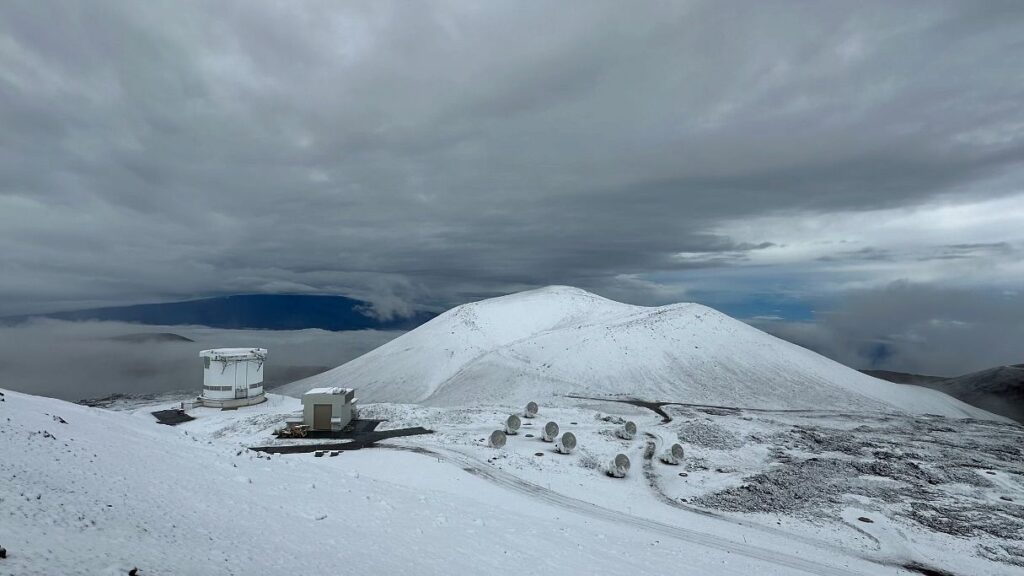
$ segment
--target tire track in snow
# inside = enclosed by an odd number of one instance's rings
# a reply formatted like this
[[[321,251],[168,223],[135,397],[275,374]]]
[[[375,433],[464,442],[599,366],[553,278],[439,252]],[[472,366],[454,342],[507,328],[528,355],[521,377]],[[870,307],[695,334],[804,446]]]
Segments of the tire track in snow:
[[[821,563],[778,551],[733,541],[723,537],[639,517],[604,507],[555,492],[493,467],[473,457],[454,450],[379,444],[378,447],[408,451],[430,456],[458,466],[466,472],[503,487],[577,513],[619,525],[627,524],[639,529],[718,550],[820,576],[864,576],[869,573]]]

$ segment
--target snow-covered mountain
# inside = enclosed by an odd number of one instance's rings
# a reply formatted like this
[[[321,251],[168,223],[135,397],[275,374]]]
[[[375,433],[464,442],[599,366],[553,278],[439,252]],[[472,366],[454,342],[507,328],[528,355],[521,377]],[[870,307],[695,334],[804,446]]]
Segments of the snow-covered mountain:
[[[642,307],[618,303],[573,287],[553,286],[459,306],[371,352],[330,371],[287,385],[278,391],[296,396],[313,387],[338,385],[356,387],[363,402],[397,402],[444,406],[521,403],[571,394],[586,396],[624,396],[650,400],[770,409],[892,410],[953,416],[992,417],[987,413],[934,390],[910,386],[898,386],[863,374],[793,344],[774,337],[705,306],[687,303],[658,307]]]

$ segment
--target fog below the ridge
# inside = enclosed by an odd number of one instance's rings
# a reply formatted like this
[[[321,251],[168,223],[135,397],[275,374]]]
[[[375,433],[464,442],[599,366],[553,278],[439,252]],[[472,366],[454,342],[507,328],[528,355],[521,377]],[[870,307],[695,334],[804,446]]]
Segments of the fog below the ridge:
[[[226,330],[195,326],[149,326],[112,322],[70,322],[55,320],[37,320],[26,324],[0,327],[0,388],[74,401],[117,393],[146,394],[178,390],[194,390],[198,394],[202,385],[202,363],[197,355],[200,350],[221,347],[263,347],[270,351],[266,366],[266,386],[273,387],[343,364],[399,336],[403,332],[365,331],[335,332],[314,329],[294,331]],[[194,341],[153,336],[161,333],[175,334]]]

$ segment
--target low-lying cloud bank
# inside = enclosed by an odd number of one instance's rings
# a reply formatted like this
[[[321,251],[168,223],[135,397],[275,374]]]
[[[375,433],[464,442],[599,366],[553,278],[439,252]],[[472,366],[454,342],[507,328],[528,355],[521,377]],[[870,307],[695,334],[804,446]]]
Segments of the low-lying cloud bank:
[[[842,299],[834,309],[817,314],[812,322],[793,322],[766,320],[749,320],[752,324],[777,336],[809,348],[840,362],[859,369],[875,368],[942,376],[955,376],[996,366],[1024,362],[1024,293],[1016,291],[986,291],[946,288],[901,282],[879,289],[852,292]]]
[[[257,346],[269,349],[270,354],[266,368],[268,385],[279,385],[346,362],[398,336],[401,332],[364,331],[334,332],[319,330],[284,331],[224,330],[195,326],[160,327],[110,322],[70,322],[54,320],[40,320],[18,326],[0,327],[0,387],[19,391],[71,400],[103,396],[115,393],[150,393],[174,390],[194,390],[199,393],[202,383],[202,364],[198,357],[199,350],[217,347],[240,347]],[[195,342],[139,338],[122,338],[127,335],[161,333],[167,332],[183,336]]]

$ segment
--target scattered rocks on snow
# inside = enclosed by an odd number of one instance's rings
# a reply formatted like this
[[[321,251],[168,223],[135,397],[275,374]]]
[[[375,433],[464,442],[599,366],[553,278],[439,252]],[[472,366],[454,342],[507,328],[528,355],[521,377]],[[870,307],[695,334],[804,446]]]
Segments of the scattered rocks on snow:
[[[1024,567],[1024,546],[1016,546],[1008,544],[987,543],[985,544],[979,544],[977,548],[980,556],[989,560]]]
[[[692,456],[686,459],[685,464],[686,470],[691,472],[696,471],[704,471],[709,470],[709,465],[707,459],[702,457],[692,457]]]
[[[594,469],[601,467],[601,462],[592,454],[588,453],[583,453],[577,461],[582,467]]]
[[[618,416],[610,415],[603,415],[599,413],[594,416],[598,420],[614,424],[623,424],[627,421],[625,419]]]
[[[678,439],[684,444],[689,444],[709,448],[721,450],[736,449],[744,444],[739,437],[732,431],[718,424],[702,420],[696,420],[681,424],[677,430]]]
[[[962,537],[985,535],[1011,540],[1024,540],[1024,511],[1021,507],[963,503],[954,501],[937,505],[929,502],[911,502],[911,509],[907,516],[918,523],[935,531]]]
[[[862,438],[850,431],[834,428],[801,425],[793,426],[792,433],[785,438],[795,447],[812,453],[833,452],[838,452],[855,456],[861,455],[865,449],[876,447],[874,443]]]
[[[789,463],[793,461],[793,457],[789,453],[785,452],[782,448],[775,446],[777,447],[772,447],[769,451],[769,457],[770,459],[780,463]]]
[[[849,462],[831,459],[809,459],[789,465],[771,468],[763,472],[745,478],[743,485],[704,495],[694,501],[700,505],[729,511],[744,512],[797,513],[807,510],[819,510],[829,505],[837,505],[844,494],[855,492],[848,479],[858,475]]]

